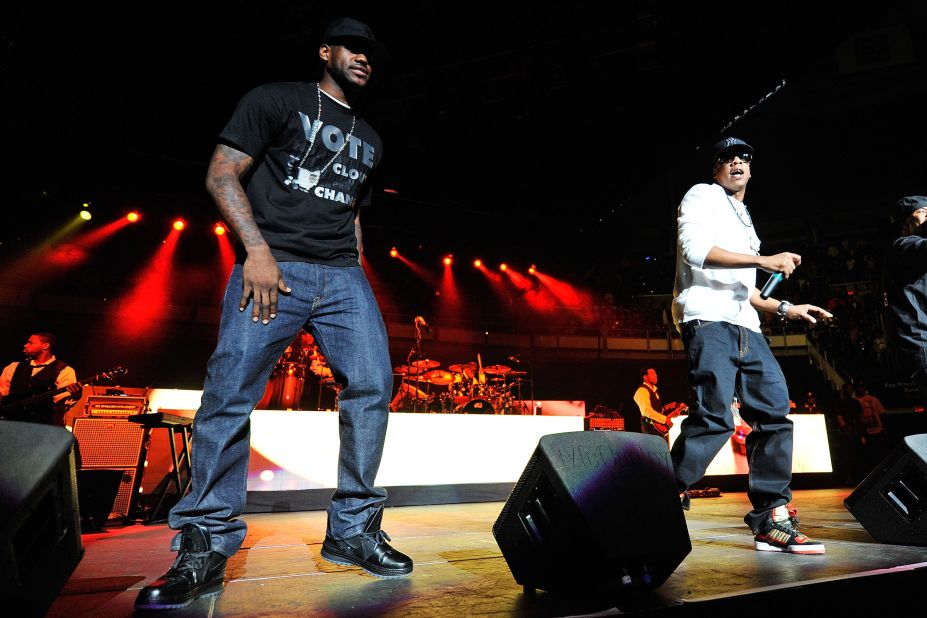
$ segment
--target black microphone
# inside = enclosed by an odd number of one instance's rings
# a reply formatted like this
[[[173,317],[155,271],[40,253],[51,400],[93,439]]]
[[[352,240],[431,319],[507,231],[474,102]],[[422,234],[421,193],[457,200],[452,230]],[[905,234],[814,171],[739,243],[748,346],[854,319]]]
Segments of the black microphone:
[[[775,288],[783,279],[783,275],[780,271],[775,273],[771,274],[765,285],[763,287],[760,293],[760,299],[766,300],[772,293]]]

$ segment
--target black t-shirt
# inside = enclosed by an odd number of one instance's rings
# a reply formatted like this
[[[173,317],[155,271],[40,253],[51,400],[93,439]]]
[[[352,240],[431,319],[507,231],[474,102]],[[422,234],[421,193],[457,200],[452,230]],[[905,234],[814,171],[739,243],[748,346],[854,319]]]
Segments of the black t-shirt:
[[[341,266],[358,266],[358,251],[354,227],[355,217],[362,203],[369,200],[365,182],[382,157],[382,142],[370,125],[324,93],[319,94],[315,83],[270,83],[257,87],[244,96],[219,139],[255,159],[254,171],[247,183],[247,192],[256,222],[277,261],[305,261]],[[311,151],[307,153],[314,125],[318,125]],[[314,171],[322,174],[314,185],[308,180]],[[238,260],[243,261],[244,253],[239,245]],[[321,117],[317,124],[320,97]]]

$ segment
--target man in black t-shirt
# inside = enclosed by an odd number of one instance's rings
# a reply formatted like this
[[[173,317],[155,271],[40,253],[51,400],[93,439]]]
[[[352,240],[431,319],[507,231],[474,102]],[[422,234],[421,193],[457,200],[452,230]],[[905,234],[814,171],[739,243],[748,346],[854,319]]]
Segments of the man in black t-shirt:
[[[222,594],[226,560],[239,549],[247,528],[239,518],[245,505],[249,444],[249,415],[261,397],[275,362],[303,327],[312,334],[339,384],[340,444],[337,487],[328,510],[328,524],[321,555],[331,562],[356,565],[379,577],[398,577],[412,573],[412,559],[392,548],[380,527],[386,491],[374,485],[383,449],[392,383],[392,372],[385,329],[377,304],[359,263],[361,250],[359,212],[366,198],[367,179],[382,157],[382,141],[356,110],[360,96],[385,53],[367,25],[346,17],[329,23],[319,53],[325,67],[319,83],[279,83],[260,86],[244,96],[222,133],[207,173],[207,186],[221,213],[238,237],[237,258],[224,298],[217,347],[208,365],[202,400],[193,425],[193,488],[171,511],[168,524],[178,531],[171,548],[179,553],[174,565],[163,577],[141,590],[135,603],[138,609],[182,608],[198,598]]]

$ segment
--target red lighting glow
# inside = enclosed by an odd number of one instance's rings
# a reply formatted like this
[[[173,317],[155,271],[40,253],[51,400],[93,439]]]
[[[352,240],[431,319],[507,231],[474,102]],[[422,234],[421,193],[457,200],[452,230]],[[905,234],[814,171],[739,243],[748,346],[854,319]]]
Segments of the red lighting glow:
[[[393,258],[397,258],[399,257],[399,253],[396,247],[392,247],[389,253],[390,257]]]
[[[443,257],[443,265],[448,266],[452,265],[453,261],[453,257],[450,255]]]
[[[137,211],[132,211],[126,215],[126,218],[128,222],[133,223],[138,222],[140,219],[140,215]]]
[[[536,274],[537,270],[535,266],[535,265],[532,264],[527,271],[529,275],[533,275]]]
[[[214,233],[218,236],[222,236],[226,234],[226,228],[221,224],[216,224],[214,228]]]
[[[173,229],[179,231],[180,231],[184,230],[186,226],[186,222],[182,219],[176,219],[173,223]]]
[[[479,259],[475,259],[473,263],[474,267],[479,269],[480,268],[481,268],[483,264],[481,260]]]
[[[499,270],[503,272],[506,272],[508,269],[508,267],[507,263],[501,263],[499,267]]]
[[[170,308],[170,291],[173,272],[173,259],[179,237],[179,230],[173,229],[145,267],[139,274],[133,287],[122,297],[118,299],[112,316],[114,332],[119,335],[135,342],[157,338],[162,332],[162,328],[157,323],[167,315]]]

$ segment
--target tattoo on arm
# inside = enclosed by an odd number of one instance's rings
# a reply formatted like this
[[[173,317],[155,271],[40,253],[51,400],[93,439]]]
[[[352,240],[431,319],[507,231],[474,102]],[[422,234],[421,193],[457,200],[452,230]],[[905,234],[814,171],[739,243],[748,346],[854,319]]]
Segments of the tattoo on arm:
[[[246,154],[228,146],[220,144],[216,148],[209,166],[206,182],[206,188],[214,200],[220,213],[233,229],[247,249],[266,244],[255,221],[252,209],[241,180],[252,167],[254,160]]]

